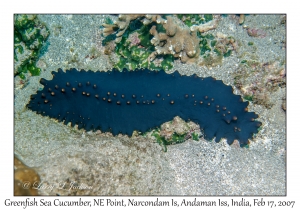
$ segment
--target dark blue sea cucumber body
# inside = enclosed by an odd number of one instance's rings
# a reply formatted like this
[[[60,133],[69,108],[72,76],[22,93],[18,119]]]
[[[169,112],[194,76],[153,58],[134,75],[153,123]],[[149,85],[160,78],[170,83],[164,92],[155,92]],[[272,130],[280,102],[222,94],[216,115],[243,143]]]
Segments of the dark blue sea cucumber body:
[[[53,80],[40,79],[45,88],[32,96],[28,108],[42,115],[57,119],[66,123],[71,122],[73,127],[77,123],[79,128],[90,130],[99,129],[104,132],[109,131],[115,135],[119,133],[131,135],[134,130],[144,132],[159,126],[163,123],[171,120],[176,116],[198,123],[204,132],[206,139],[211,139],[215,136],[218,143],[223,136],[231,144],[235,138],[243,145],[248,143],[248,141],[257,130],[261,123],[254,120],[258,117],[255,113],[247,111],[248,102],[243,102],[240,96],[232,94],[232,87],[226,85],[221,81],[211,77],[201,78],[195,75],[189,76],[182,76],[177,71],[172,74],[167,74],[163,71],[136,70],[132,71],[123,70],[123,73],[116,70],[108,72],[96,72],[72,69],[64,72],[60,68],[58,72],[52,72]]]

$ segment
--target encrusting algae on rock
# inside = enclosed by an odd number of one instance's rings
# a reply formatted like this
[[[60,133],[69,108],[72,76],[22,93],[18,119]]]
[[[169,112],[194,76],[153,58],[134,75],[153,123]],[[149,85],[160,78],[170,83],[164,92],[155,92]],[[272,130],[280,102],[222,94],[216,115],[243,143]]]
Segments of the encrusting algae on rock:
[[[238,70],[234,74],[234,78],[235,86],[242,91],[241,92],[246,100],[251,101],[256,104],[262,105],[269,109],[275,104],[271,100],[271,95],[275,92],[280,88],[284,88],[286,85],[286,71],[284,62],[274,61],[273,62],[261,63],[257,61],[249,60],[243,60],[240,64]]]
[[[43,45],[46,41],[50,33],[46,26],[41,22],[39,20],[36,15],[15,14],[14,17],[14,75],[19,75],[21,79],[25,79],[25,74],[29,71],[32,76],[36,76],[40,74],[41,69],[36,65],[36,63],[41,53]]]
[[[114,48],[117,55],[120,55],[119,60],[114,67],[120,70],[124,68],[132,70],[136,68],[147,68],[153,70],[157,70],[162,69],[166,71],[172,69],[174,59],[178,59],[183,63],[194,63],[200,65],[215,66],[221,64],[224,57],[230,56],[231,52],[236,49],[236,45],[235,41],[231,36],[225,39],[221,39],[205,32],[207,32],[216,28],[221,17],[218,15],[204,15],[205,17],[198,15],[166,15],[128,15],[119,15],[118,20],[112,21],[109,17],[103,25],[103,35],[105,38],[102,44],[105,46],[106,52],[112,52],[110,43],[115,43],[116,47]],[[138,42],[133,43],[129,40],[130,34],[136,34]]]
[[[203,136],[203,135],[200,129],[199,125],[191,121],[187,122],[177,116],[172,119],[174,120],[162,124],[159,129],[157,129],[149,133],[149,135],[155,138],[156,142],[163,146],[164,151],[168,151],[167,150],[166,146],[169,145],[181,143],[185,141],[190,138],[196,141],[199,141],[199,138]]]

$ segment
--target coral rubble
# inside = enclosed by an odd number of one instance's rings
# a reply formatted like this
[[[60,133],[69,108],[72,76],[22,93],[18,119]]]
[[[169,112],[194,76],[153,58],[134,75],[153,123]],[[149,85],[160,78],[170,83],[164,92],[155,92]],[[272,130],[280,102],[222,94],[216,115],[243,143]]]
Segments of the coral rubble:
[[[286,99],[285,96],[282,100],[282,105],[281,106],[284,111],[286,111]]]
[[[285,64],[277,61],[265,63],[260,63],[256,61],[250,60],[243,60],[239,66],[238,71],[234,74],[235,86],[240,89],[243,95],[244,95],[244,99],[252,101],[257,104],[263,105],[267,108],[272,108],[273,104],[270,99],[272,93],[278,90],[278,88],[284,88],[286,85]]]
[[[267,33],[263,30],[258,28],[248,28],[247,31],[248,35],[252,37],[255,37],[262,38],[266,37]]]

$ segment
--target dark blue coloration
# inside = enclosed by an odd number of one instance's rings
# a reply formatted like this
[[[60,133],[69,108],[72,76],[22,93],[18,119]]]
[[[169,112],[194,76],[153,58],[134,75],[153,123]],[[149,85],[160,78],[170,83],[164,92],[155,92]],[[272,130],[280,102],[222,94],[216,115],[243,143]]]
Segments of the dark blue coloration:
[[[44,89],[31,96],[28,108],[42,115],[57,119],[66,123],[71,122],[73,127],[77,123],[79,129],[93,130],[98,129],[104,132],[109,131],[115,135],[119,133],[131,135],[134,130],[145,132],[171,120],[176,116],[198,123],[203,130],[206,139],[211,139],[215,136],[218,143],[223,136],[230,145],[235,138],[243,145],[248,144],[248,139],[252,138],[253,133],[257,133],[261,123],[254,120],[258,117],[255,113],[247,111],[248,102],[243,102],[240,96],[232,94],[232,87],[226,85],[221,81],[211,77],[201,78],[196,75],[188,76],[182,76],[177,71],[172,74],[168,74],[163,71],[157,71],[141,70],[120,72],[116,70],[109,72],[96,72],[72,69],[64,72],[60,69],[56,72],[52,72],[54,78],[48,81],[43,79],[39,82],[44,85]]]

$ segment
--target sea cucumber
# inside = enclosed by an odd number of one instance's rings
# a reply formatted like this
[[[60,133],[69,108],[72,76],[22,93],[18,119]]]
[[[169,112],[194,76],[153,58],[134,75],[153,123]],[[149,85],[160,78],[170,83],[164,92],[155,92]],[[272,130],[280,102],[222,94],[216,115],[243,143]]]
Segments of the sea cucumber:
[[[41,115],[57,119],[67,124],[71,122],[72,126],[78,125],[78,129],[108,131],[115,135],[121,133],[131,136],[134,130],[144,132],[154,128],[178,116],[187,121],[190,120],[199,124],[204,133],[204,138],[210,140],[216,137],[214,141],[219,142],[222,137],[227,139],[228,144],[232,144],[235,139],[239,141],[241,145],[246,145],[262,124],[255,119],[259,116],[253,112],[248,112],[248,102],[244,102],[241,96],[233,94],[232,87],[226,85],[221,81],[211,77],[201,78],[196,75],[188,76],[181,75],[176,71],[170,75],[162,71],[151,71],[147,69],[137,69],[131,72],[125,69],[121,72],[115,69],[107,72],[96,72],[81,70],[79,71],[73,68],[65,72],[60,69],[56,72],[52,72],[53,80],[40,79],[40,83],[45,87],[32,96],[27,107]]]

